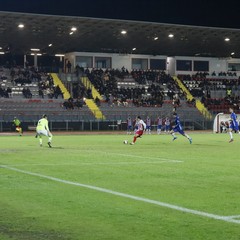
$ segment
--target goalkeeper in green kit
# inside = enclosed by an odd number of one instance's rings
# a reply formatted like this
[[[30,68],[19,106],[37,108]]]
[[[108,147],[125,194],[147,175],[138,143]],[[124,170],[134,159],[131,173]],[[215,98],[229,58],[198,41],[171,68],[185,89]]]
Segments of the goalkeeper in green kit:
[[[51,149],[52,145],[51,146],[52,139],[52,135],[49,129],[48,123],[47,116],[45,113],[40,120],[38,122],[36,129],[36,137],[39,137],[39,142],[41,147],[43,142],[42,139],[42,137],[43,135],[48,137],[48,145]]]
[[[16,117],[14,117],[13,124],[13,125],[15,128],[15,129],[19,134],[19,136],[22,136],[23,133],[21,125],[21,121]]]

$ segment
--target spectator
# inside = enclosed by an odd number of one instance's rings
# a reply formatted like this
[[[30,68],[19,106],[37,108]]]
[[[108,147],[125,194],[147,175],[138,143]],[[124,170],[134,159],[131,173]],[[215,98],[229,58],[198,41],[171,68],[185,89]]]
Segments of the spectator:
[[[71,71],[72,65],[70,61],[68,60],[66,67],[67,65],[67,73],[71,73]]]
[[[95,102],[97,106],[100,106],[100,100],[96,95]]]
[[[8,97],[12,97],[12,89],[9,87],[7,87],[7,91],[6,89],[7,95]]]
[[[42,89],[39,89],[38,93],[39,91],[39,98],[40,96],[43,100],[44,98],[44,93]]]
[[[27,89],[25,86],[22,91],[24,97],[27,98],[32,98],[32,94],[28,86]]]

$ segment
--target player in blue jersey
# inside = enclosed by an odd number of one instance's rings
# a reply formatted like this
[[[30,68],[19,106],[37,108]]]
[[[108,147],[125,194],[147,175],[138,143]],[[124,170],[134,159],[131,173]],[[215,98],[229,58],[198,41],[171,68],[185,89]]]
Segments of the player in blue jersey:
[[[147,134],[151,134],[151,120],[149,116],[147,116],[146,123],[146,132]]]
[[[162,121],[162,117],[159,116],[157,119],[157,133],[158,135],[161,134],[163,119]]]
[[[235,132],[240,133],[239,130],[239,126],[237,121],[237,117],[236,112],[235,114],[233,108],[229,108],[230,116],[231,120],[230,118],[230,124],[229,129],[230,139],[229,143],[233,142],[233,136],[232,132],[234,131]]]
[[[165,133],[169,133],[170,129],[170,120],[167,116],[165,119],[164,125],[165,123]]]
[[[178,132],[179,133],[185,137],[189,140],[190,144],[192,143],[192,138],[184,132],[184,131],[181,124],[180,119],[176,112],[174,112],[173,115],[175,119],[174,122],[175,125],[173,126],[171,131],[170,132],[170,133],[173,137],[173,141],[177,139],[176,134],[175,136],[175,132]]]
[[[131,134],[132,128],[132,120],[130,116],[129,116],[127,120],[127,134]]]

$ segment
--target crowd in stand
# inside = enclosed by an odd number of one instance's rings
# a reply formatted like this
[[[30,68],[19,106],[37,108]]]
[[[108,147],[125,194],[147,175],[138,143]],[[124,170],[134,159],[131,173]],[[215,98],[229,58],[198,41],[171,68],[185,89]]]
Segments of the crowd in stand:
[[[230,72],[222,72],[222,71],[218,73],[217,74],[214,70],[210,75],[209,72],[198,72],[192,75],[178,75],[180,76],[184,76],[184,79],[187,80],[201,80],[205,78],[207,78],[211,79],[211,77],[215,78],[216,77],[221,77],[219,78],[226,77],[231,77],[236,78],[237,76],[236,72],[228,71]]]
[[[162,106],[164,100],[168,99],[172,100],[174,106],[180,106],[180,100],[186,100],[184,95],[170,75],[164,71],[150,70],[135,70],[129,71],[123,67],[122,69],[85,69],[81,67],[76,67],[76,72],[77,76],[87,76],[91,82],[107,103],[111,106],[129,106],[129,102],[137,106]],[[236,90],[240,90],[240,81],[235,72],[221,72],[217,74],[214,72],[210,74],[206,72],[199,72],[193,75],[179,75],[178,77],[183,81],[191,81],[195,83],[191,88],[187,86],[194,97],[193,101],[188,103],[195,107],[195,98],[199,98],[205,106],[209,108],[216,105],[232,105],[239,109],[240,103],[240,98],[228,93],[228,91]],[[46,97],[52,99],[63,98],[63,94],[59,86],[55,86],[52,77],[46,73],[39,71],[33,67],[22,68],[18,67],[10,68],[10,79],[13,86],[20,84],[23,88],[22,93],[25,98],[32,98],[32,94],[30,88],[24,85],[33,83],[37,84],[39,91],[38,93],[40,98]],[[85,104],[83,98],[93,98],[91,89],[86,87],[80,82],[74,82],[72,85],[72,97],[63,103],[63,107],[67,109],[80,108]],[[124,78],[131,78],[136,82],[136,85],[131,87],[118,87],[118,80],[124,81]],[[0,86],[0,97],[8,98],[12,96],[12,91],[11,87]],[[211,98],[211,91],[216,91],[219,90],[226,90],[226,98]],[[2,72],[0,81],[7,80],[7,77]],[[94,100],[99,107],[101,102],[98,98]]]
[[[44,77],[43,77],[38,81],[39,95],[42,98],[44,98],[45,94],[49,99],[51,99],[55,98],[56,99],[60,96],[62,98],[63,98],[63,94],[59,86],[57,85],[56,87],[54,84],[53,78],[48,74],[44,74]]]
[[[25,83],[26,84],[30,84],[33,82],[37,82],[41,80],[41,72],[39,72],[33,67],[26,68],[16,67],[12,67],[10,70],[11,81],[13,84],[14,85],[21,84],[23,87]]]
[[[29,85],[33,83],[37,85],[38,87],[38,93],[40,98],[44,98],[46,96],[51,99],[60,97],[63,98],[63,94],[59,86],[55,86],[52,77],[48,74],[44,72],[38,71],[36,68],[32,67],[23,68],[21,67],[12,67],[10,68],[9,69],[9,82],[3,67],[0,69],[1,75],[1,80],[5,80],[7,82],[13,86],[11,87],[19,86],[19,84],[22,88],[22,93],[24,98],[32,98],[33,95],[29,86]],[[8,98],[12,96],[12,89],[9,85],[6,90],[2,85],[0,88],[0,97]],[[10,82],[11,79],[11,84]]]
[[[32,98],[32,94],[29,88],[30,87],[24,87],[22,91],[22,93],[25,98]]]
[[[184,82],[192,82],[191,86],[189,89],[191,93],[195,98],[199,98],[204,105],[210,110],[214,110],[215,108],[222,107],[222,110],[227,109],[229,106],[234,107],[235,111],[240,109],[240,101],[239,97],[232,94],[233,90],[238,91],[240,90],[240,78],[237,78],[236,72],[221,72],[217,74],[214,72],[210,75],[205,72],[199,72],[193,75],[179,75],[178,77]],[[211,91],[218,91],[220,90],[225,91],[226,94],[224,98],[211,98]],[[188,104],[195,104],[194,101]],[[210,78],[215,76],[217,78]]]
[[[85,97],[91,99],[93,98],[92,94],[92,90],[91,88],[87,88],[87,89],[84,87],[82,83],[77,83],[73,89],[73,97],[74,99],[81,98]]]
[[[208,78],[209,74],[207,73],[203,73],[199,72],[191,76],[192,75],[178,75],[179,78],[183,81],[188,81],[188,82],[192,81],[193,85],[192,90],[195,88],[203,90],[201,91],[208,90],[218,90],[233,89],[240,90],[240,78],[237,78],[235,74],[233,73],[226,73],[222,72],[217,75],[220,76],[225,76],[222,78]],[[214,72],[212,76],[215,76],[215,72]]]
[[[4,84],[2,87],[0,84],[0,97],[7,98],[11,97],[12,93],[12,89],[9,87],[5,88]],[[1,76],[0,79],[1,81],[5,81],[7,80],[7,76],[4,74],[3,69],[0,69]]]
[[[220,110],[220,109],[224,112],[228,112],[229,107],[233,108],[235,111],[239,112],[240,108],[240,97],[238,96],[227,96],[224,98],[209,98],[204,101],[204,105],[210,110]]]
[[[162,84],[168,84],[172,79],[172,77],[168,74],[165,73],[165,71],[151,70],[138,70],[140,69],[131,71],[131,74],[132,76],[135,80],[137,82],[140,84],[144,85],[152,82]]]
[[[73,110],[75,108],[80,109],[78,108],[82,108],[85,104],[85,101],[84,100],[85,98],[80,98],[74,99],[70,97],[69,99],[63,102],[62,107],[68,110]]]
[[[84,72],[94,86],[108,103],[112,106],[114,104],[120,106],[120,105],[127,106],[129,101],[130,102],[137,106],[161,106],[165,98],[164,90],[163,85],[166,85],[167,89],[168,89],[167,96],[169,99],[173,99],[173,97],[177,92],[183,97],[178,87],[175,83],[171,76],[162,71],[144,70],[146,71],[138,70],[134,70],[129,73],[124,67],[120,70],[110,69],[102,70],[104,69],[91,69],[93,70],[86,69]],[[138,83],[138,87],[118,87],[117,83],[117,79],[122,79],[123,82],[125,77],[129,77],[129,75]]]
[[[170,75],[167,74],[163,71],[156,71],[148,70],[144,71],[138,70],[134,70],[131,72],[124,68],[120,69],[105,69],[107,70],[99,69],[86,69],[76,66],[76,76],[87,76],[96,89],[102,96],[104,100],[103,101],[107,102],[109,106],[129,106],[129,102],[137,106],[161,106],[166,98],[173,99],[174,95],[178,93],[180,97],[185,98],[181,92]],[[81,82],[77,82],[72,84],[72,99],[67,100],[63,103],[63,107],[69,109],[74,108],[75,106],[73,99],[93,98],[91,88],[85,88]],[[133,80],[138,84],[134,87],[119,87],[117,83],[118,80],[124,81],[124,78],[129,78],[129,76],[133,78]],[[100,99],[96,98],[95,101],[98,106],[102,105]],[[163,86],[169,90],[166,92]]]
[[[0,97],[7,98],[11,97],[12,91],[10,87],[6,87],[8,88],[6,90],[5,88],[0,86]]]

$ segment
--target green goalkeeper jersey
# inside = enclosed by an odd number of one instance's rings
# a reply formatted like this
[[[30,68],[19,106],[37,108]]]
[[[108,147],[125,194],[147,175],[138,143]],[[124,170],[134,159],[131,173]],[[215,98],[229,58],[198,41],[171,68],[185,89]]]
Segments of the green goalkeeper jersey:
[[[16,127],[20,126],[21,122],[19,119],[15,118],[13,121],[13,123]]]
[[[37,126],[36,130],[45,130],[49,131],[48,122],[48,120],[44,118],[43,118],[39,120]]]

